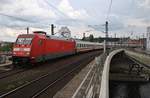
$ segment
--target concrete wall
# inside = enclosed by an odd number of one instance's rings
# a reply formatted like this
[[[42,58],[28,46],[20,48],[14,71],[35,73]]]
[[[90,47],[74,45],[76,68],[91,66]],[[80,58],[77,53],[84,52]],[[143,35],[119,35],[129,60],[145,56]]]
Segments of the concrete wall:
[[[110,63],[112,59],[115,55],[124,51],[123,49],[117,49],[119,50],[115,50],[110,53],[107,57],[105,61],[103,70],[102,75],[101,85],[99,98],[109,98],[109,75]]]

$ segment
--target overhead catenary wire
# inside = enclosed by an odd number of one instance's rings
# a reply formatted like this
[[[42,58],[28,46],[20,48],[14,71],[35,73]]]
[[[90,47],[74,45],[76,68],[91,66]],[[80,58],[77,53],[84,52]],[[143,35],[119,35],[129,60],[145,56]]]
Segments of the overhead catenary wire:
[[[110,2],[107,13],[106,14],[106,21],[110,20],[109,19],[110,11],[111,13],[112,3],[114,1],[110,0]],[[89,26],[88,24],[88,27],[90,27],[94,29],[95,29],[95,28],[94,24],[93,26],[91,25]],[[105,26],[105,24],[102,25]]]
[[[27,22],[28,24],[29,25],[35,27],[39,27],[44,28],[42,27],[47,27],[50,25],[48,24],[43,25],[39,24],[41,26],[37,26],[38,22],[37,24],[37,21],[31,20],[33,19],[27,19],[29,18],[26,19],[15,15],[11,15],[6,13],[1,13],[0,11],[0,16],[8,17],[10,19],[17,20],[23,22]],[[46,4],[50,6],[48,7],[50,7],[56,11],[54,12],[58,13],[56,14],[62,17],[63,19],[68,20],[75,22],[77,22],[77,20],[70,17],[62,11],[53,5],[52,3],[48,2],[48,0],[42,0],[45,1]],[[10,24],[6,25],[6,26],[12,28],[10,27],[15,28],[13,25],[15,24],[8,25]],[[16,28],[18,29],[20,27],[23,27],[21,26],[19,26],[19,23],[18,25],[19,27]],[[17,26],[17,25],[16,23],[15,26]],[[36,24],[34,23],[36,22]]]
[[[67,17],[71,18],[65,14],[52,4],[46,0],[44,0],[44,2],[56,11],[57,11],[57,15],[61,16],[60,15],[62,16],[60,17],[64,16],[62,17]]]
[[[62,11],[53,5],[52,3],[48,2],[48,0],[44,0],[44,1],[48,6],[49,4],[49,7],[53,8],[55,11],[57,15],[61,17],[67,21],[67,20],[72,21],[77,23],[78,21],[75,19],[74,19],[68,15],[66,14]]]
[[[5,13],[0,12],[0,16],[7,17],[8,19],[12,19],[18,21],[25,22],[29,24],[27,25],[31,27],[42,28],[48,28],[48,24],[43,25],[42,23],[42,26],[40,22],[38,23],[37,21],[29,19],[27,19],[13,15],[12,15]],[[21,28],[25,28],[23,27],[24,25],[23,26],[15,24],[9,24],[11,25],[7,24],[6,23],[5,27],[17,29]],[[4,26],[3,25],[3,27],[4,27]]]
[[[22,18],[14,16],[8,14],[2,13],[0,13],[0,16],[3,16],[11,18],[25,22],[31,22],[29,23],[33,22],[35,21],[33,21]]]
[[[26,19],[22,18],[7,14],[3,13],[0,13],[0,16],[8,17],[9,19],[13,19],[19,21],[27,23],[25,24],[20,24],[16,23],[10,24],[5,24],[1,25],[1,27],[14,28],[12,29],[18,30],[22,29],[26,29],[26,27],[35,28],[40,28],[38,29],[42,28],[41,29],[45,28],[49,28],[49,25],[47,24],[36,23],[38,22],[35,23],[35,21],[28,19]]]

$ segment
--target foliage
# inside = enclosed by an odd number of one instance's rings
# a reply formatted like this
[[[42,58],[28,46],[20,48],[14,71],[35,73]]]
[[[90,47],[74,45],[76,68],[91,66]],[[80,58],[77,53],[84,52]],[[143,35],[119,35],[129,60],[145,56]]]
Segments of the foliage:
[[[7,44],[5,45],[0,47],[0,51],[5,52],[12,51],[12,44]]]
[[[94,41],[94,37],[93,34],[90,34],[89,39],[90,42],[93,42]]]
[[[94,38],[93,34],[90,34],[89,37],[83,37],[82,39],[83,41],[87,41],[94,42]]]

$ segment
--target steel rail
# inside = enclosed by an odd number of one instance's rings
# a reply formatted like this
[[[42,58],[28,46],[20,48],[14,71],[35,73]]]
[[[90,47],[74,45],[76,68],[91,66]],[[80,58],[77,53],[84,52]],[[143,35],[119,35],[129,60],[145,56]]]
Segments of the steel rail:
[[[10,91],[0,96],[0,98],[4,98],[22,89],[26,87],[35,83],[36,82],[40,81],[40,80],[49,76],[54,73],[48,73],[46,74],[41,76],[23,85],[18,87],[17,88]],[[81,59],[70,64],[68,65],[76,64],[77,62],[81,62],[82,60],[86,60],[87,58],[91,58],[95,56],[95,55],[90,57],[86,57],[83,59]],[[58,80],[55,80],[55,81],[50,84],[50,86],[56,83],[56,81],[58,82],[58,81],[62,79],[63,78],[59,78]],[[43,90],[39,92],[40,93],[46,90],[49,86],[47,86],[47,87],[43,89]],[[65,75],[60,77],[64,77],[68,75],[68,74],[72,72],[68,72],[67,74],[63,74]],[[62,69],[59,69],[54,72],[57,72]],[[35,96],[38,96],[39,95],[38,92]],[[67,65],[67,67],[68,67],[68,66]],[[74,70],[75,70],[75,69],[74,68]],[[72,71],[73,71],[73,70],[72,69]],[[34,98],[34,95],[33,97]]]
[[[34,98],[35,98],[39,96],[48,89],[52,86],[58,82],[62,80],[66,77],[68,76],[82,66],[78,66],[74,68],[68,72],[64,74],[64,75],[57,79],[46,87],[47,88],[42,89],[41,91],[37,93],[33,96],[31,97]],[[91,59],[90,57],[89,59]]]
[[[22,72],[26,71],[28,69],[14,69],[16,70],[12,70],[1,72],[0,75],[0,79],[7,78],[7,77],[15,75]]]

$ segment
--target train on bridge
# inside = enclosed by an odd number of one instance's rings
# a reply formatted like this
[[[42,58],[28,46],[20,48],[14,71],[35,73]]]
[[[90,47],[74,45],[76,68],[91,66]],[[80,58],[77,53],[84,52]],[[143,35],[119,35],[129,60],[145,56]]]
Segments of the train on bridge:
[[[29,63],[34,64],[32,63],[42,62],[51,59],[53,59],[69,55],[72,55],[78,53],[90,51],[100,49],[104,48],[103,47],[103,43],[89,42],[82,41],[76,40],[69,38],[62,38],[54,36],[49,36],[45,33],[47,32],[40,31],[36,31],[32,33],[34,34],[23,34],[19,35],[16,41],[13,46],[13,50],[12,59],[14,64],[17,65],[21,63]]]

